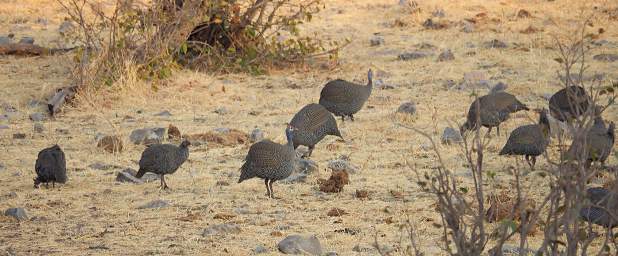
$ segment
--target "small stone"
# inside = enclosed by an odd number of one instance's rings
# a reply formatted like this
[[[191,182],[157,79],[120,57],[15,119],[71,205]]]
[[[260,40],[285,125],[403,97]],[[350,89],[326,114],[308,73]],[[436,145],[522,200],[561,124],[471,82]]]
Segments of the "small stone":
[[[305,182],[309,174],[316,172],[319,169],[317,163],[311,160],[307,159],[300,158],[296,158],[295,167],[291,175],[285,179],[281,181],[284,183],[300,183]]]
[[[33,126],[33,128],[34,132],[39,133],[43,133],[45,129],[43,124],[39,123],[35,123]]]
[[[72,22],[68,21],[64,21],[59,27],[58,31],[60,35],[65,36],[73,30],[74,30],[75,27]]]
[[[254,250],[253,249],[254,254],[261,254],[268,253],[269,251],[269,249],[264,246],[260,245],[259,245],[257,246],[256,246]]]
[[[30,37],[22,37],[19,42],[21,44],[34,44],[34,38]]]
[[[0,45],[8,44],[13,43],[13,39],[10,37],[4,36],[0,36]]]
[[[618,61],[618,54],[600,54],[593,56],[593,59],[598,61],[607,62],[613,62]]]
[[[348,160],[342,159],[337,159],[333,160],[328,161],[328,168],[332,170],[333,171],[345,171],[349,173],[354,174],[358,172],[359,168],[350,164]]]
[[[0,163],[0,171],[2,171],[6,168],[5,167],[4,165]]]
[[[204,229],[204,230],[202,235],[206,237],[209,236],[215,236],[231,234],[239,234],[241,231],[240,227],[235,224],[227,223],[223,224],[221,224],[211,225]]]
[[[413,102],[403,102],[398,108],[396,112],[399,113],[403,113],[413,115],[416,113],[416,104]]]
[[[431,55],[425,52],[418,51],[414,51],[414,52],[403,53],[403,54],[398,55],[398,59],[403,61],[419,59],[427,57]]]
[[[145,145],[159,143],[163,142],[163,137],[165,133],[165,128],[144,128],[142,129],[137,129],[132,131],[129,137],[131,142],[137,145],[140,144],[147,144]]]
[[[230,129],[228,128],[222,127],[218,127],[220,128],[215,128],[214,130],[215,132],[224,133],[229,133],[230,131]]]
[[[138,207],[137,209],[156,209],[165,208],[169,206],[170,204],[166,201],[162,200],[158,199],[160,200],[155,200],[147,203]]]
[[[384,38],[381,36],[374,36],[374,37],[370,39],[370,46],[376,46],[383,45],[385,42]]]
[[[110,153],[122,152],[123,148],[123,143],[119,136],[114,136],[106,135],[108,136],[104,136],[97,142],[97,147],[102,148],[106,151]]]
[[[249,138],[250,142],[254,143],[260,141],[264,139],[264,134],[262,130],[258,128],[255,128],[250,134]]]
[[[320,242],[315,235],[290,235],[278,243],[278,247],[279,251],[285,254],[298,254],[319,255],[323,254],[322,248]]]
[[[177,140],[181,139],[181,133],[179,129],[175,126],[171,124],[168,127],[168,139],[173,140]]]
[[[11,128],[7,125],[0,125],[0,130],[3,130]]]
[[[375,79],[373,82],[373,86],[378,89],[385,90],[395,89],[396,87],[396,86],[389,84],[383,81],[383,79],[379,78],[380,79]]]
[[[35,122],[39,122],[43,121],[47,119],[47,115],[44,114],[39,112],[37,112],[30,114],[30,120],[31,120]]]
[[[114,166],[102,163],[103,162],[96,162],[94,163],[89,165],[88,167],[92,169],[99,170],[108,170],[113,168]]]
[[[4,214],[5,216],[9,216],[15,218],[15,219],[20,221],[25,220],[28,218],[25,209],[21,208],[10,208],[6,210]]]
[[[225,107],[220,107],[216,109],[215,108],[214,112],[220,115],[224,115],[229,113],[229,110]]]
[[[495,39],[492,40],[484,43],[485,48],[506,48],[508,47],[506,43],[502,41]]]
[[[446,144],[449,145],[463,142],[463,139],[459,131],[451,127],[446,127],[443,132],[441,139],[442,144]]]
[[[35,99],[30,99],[27,104],[28,106],[28,107],[32,108],[36,108],[44,104],[40,101]]]
[[[116,181],[126,183],[131,183],[140,184],[144,183],[143,181],[137,178],[126,170],[125,170],[123,171],[122,171],[117,174]]]
[[[446,50],[440,53],[437,60],[438,62],[442,62],[454,60],[455,58],[451,50],[450,49],[446,49]]]
[[[26,134],[22,133],[16,133],[14,134],[13,135],[13,139],[24,139],[26,138]]]
[[[156,114],[155,115],[155,116],[164,117],[170,117],[173,115],[167,110],[165,110]]]
[[[494,94],[496,93],[505,91],[508,87],[508,85],[502,82],[499,82],[495,84],[490,91],[490,93]]]

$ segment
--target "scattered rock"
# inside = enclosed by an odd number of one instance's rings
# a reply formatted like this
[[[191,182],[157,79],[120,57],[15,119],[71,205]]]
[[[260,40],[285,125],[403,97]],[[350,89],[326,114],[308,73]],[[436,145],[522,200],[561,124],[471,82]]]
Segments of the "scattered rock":
[[[454,55],[450,49],[446,49],[446,50],[440,53],[438,57],[437,61],[440,62],[450,61],[455,59]]]
[[[0,163],[0,171],[2,171],[6,168],[5,167],[4,165]]]
[[[463,139],[459,131],[451,127],[446,127],[443,132],[441,139],[442,144],[446,144],[449,145],[463,142]]]
[[[26,220],[28,219],[25,209],[21,208],[10,208],[6,210],[4,214],[5,216],[9,216],[14,218],[19,221]]]
[[[598,61],[607,62],[613,62],[618,61],[618,54],[600,54],[593,56],[593,59]]]
[[[47,115],[44,114],[39,112],[37,112],[30,114],[30,120],[31,120],[35,122],[39,122],[43,121],[47,119]]]
[[[332,217],[338,217],[347,214],[347,212],[346,212],[342,209],[334,207],[335,208],[332,208],[328,211],[327,216]]]
[[[19,42],[21,44],[34,44],[34,38],[30,37],[22,37]]]
[[[13,135],[13,139],[24,139],[26,138],[26,134],[22,133],[16,133],[14,134]]]
[[[462,30],[463,32],[467,33],[471,33],[475,31],[475,27],[474,23],[468,22],[464,22],[463,25],[464,23]]]
[[[0,45],[9,44],[13,43],[13,39],[11,37],[5,36],[0,36]]]
[[[46,103],[44,103],[38,100],[34,99],[30,99],[27,104],[28,106],[28,107],[32,108],[36,108]]]
[[[138,180],[141,180],[143,182],[149,182],[156,181],[160,179],[160,175],[148,172],[147,172]],[[135,178],[135,176],[137,173],[137,171],[131,168],[127,168],[122,171],[124,172]],[[111,167],[118,168],[122,168],[118,166],[113,166]]]
[[[89,165],[88,167],[92,169],[99,170],[109,170],[113,168],[114,168],[114,166],[99,162],[95,162],[95,163]]]
[[[128,170],[121,171],[117,174],[116,181],[126,183],[131,183],[140,184],[145,183],[140,179],[136,178],[134,175],[127,171],[132,169],[126,169]]]
[[[415,51],[413,52],[404,53],[399,55],[398,54],[398,59],[403,61],[419,59],[428,57],[431,54],[424,52],[419,51]]]
[[[74,30],[75,27],[72,22],[68,21],[64,21],[59,27],[58,31],[60,35],[65,36],[67,36],[70,32]]]
[[[11,128],[7,125],[0,125],[0,130],[8,129]]]
[[[123,143],[120,137],[119,136],[115,136],[107,135],[108,136],[104,136],[97,142],[97,147],[102,148],[106,151],[110,153],[122,152],[123,148]]]
[[[256,254],[261,254],[268,253],[269,251],[269,249],[264,246],[260,245],[259,245],[255,247],[253,251],[255,255]]]
[[[422,26],[427,29],[437,30],[442,29],[448,28],[448,23],[444,21],[434,21],[433,19],[429,18],[424,22],[423,22]]]
[[[182,138],[182,136],[180,130],[175,126],[171,124],[168,127],[168,139],[171,140],[178,140]]]
[[[170,204],[166,201],[158,199],[147,203],[143,205],[138,207],[138,209],[152,209],[157,208],[155,209],[165,208],[169,206]]]
[[[229,110],[225,107],[220,107],[216,109],[215,108],[214,112],[220,115],[224,115],[229,113]]]
[[[249,137],[249,141],[253,143],[260,141],[264,139],[264,134],[262,130],[258,128],[255,128],[251,133]]]
[[[132,131],[129,137],[130,141],[136,145],[143,144],[147,145],[161,143],[163,140],[166,128],[144,128],[142,129],[137,129]]]
[[[508,87],[508,85],[502,82],[499,82],[495,84],[490,91],[492,94],[505,91]]]
[[[284,183],[300,183],[305,182],[309,174],[316,172],[318,169],[318,164],[313,161],[309,159],[296,158],[295,168],[290,176],[282,181]]]
[[[384,38],[381,36],[374,36],[374,37],[370,39],[370,45],[372,46],[376,46],[383,45],[385,42]]]
[[[335,171],[345,171],[352,174],[356,174],[359,170],[359,168],[349,163],[349,160],[344,157],[340,157],[339,159],[330,160],[327,167],[332,170]]]
[[[396,88],[394,85],[388,84],[383,81],[384,80],[380,78],[373,81],[373,84],[374,88],[380,89],[383,90],[395,89]]]
[[[203,233],[202,235],[206,237],[209,236],[217,236],[231,234],[239,234],[241,231],[240,227],[235,224],[227,223],[223,223],[225,224],[219,224],[211,225],[204,229]]]
[[[38,122],[34,124],[33,127],[34,132],[39,133],[43,133],[45,130],[44,125],[40,123],[39,124]]]
[[[416,104],[413,102],[403,102],[398,108],[396,112],[399,113],[403,113],[413,115],[416,113]]]
[[[318,180],[318,184],[320,185],[320,191],[328,193],[338,193],[342,191],[343,191],[343,187],[348,184],[349,184],[349,178],[348,173],[344,170],[340,171],[332,171],[331,177],[327,180],[321,179]]]
[[[228,133],[230,132],[230,128],[222,127],[218,127],[220,128],[215,128],[214,130],[215,132],[224,133]]]
[[[285,254],[298,254],[319,255],[323,254],[322,248],[320,242],[315,235],[290,235],[278,243],[278,247],[279,251]]]
[[[492,40],[484,43],[484,47],[487,48],[507,48],[508,46],[505,42],[495,39]]]
[[[155,116],[164,117],[170,117],[173,115],[167,110],[165,110],[156,114],[155,115]]]

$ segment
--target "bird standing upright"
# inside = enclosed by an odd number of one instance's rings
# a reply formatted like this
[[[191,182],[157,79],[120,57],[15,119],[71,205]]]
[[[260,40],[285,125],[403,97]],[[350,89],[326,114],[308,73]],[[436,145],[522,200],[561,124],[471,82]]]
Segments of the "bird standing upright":
[[[372,81],[373,73],[371,69],[367,73],[368,81],[366,86],[365,86],[339,79],[328,82],[323,88],[320,95],[319,104],[325,107],[325,108],[336,116],[341,116],[343,122],[346,116],[348,116],[354,121],[354,116],[363,106],[371,94],[372,88]]]
[[[238,183],[256,177],[263,179],[267,190],[267,196],[274,199],[272,185],[275,181],[287,178],[293,171],[295,163],[295,153],[293,140],[295,127],[288,125],[285,131],[287,140],[287,144],[278,144],[266,139],[256,143],[251,146],[243,164],[241,168],[241,174]]]
[[[547,110],[543,109],[540,115],[538,124],[534,124],[521,126],[512,131],[505,145],[500,152],[499,155],[523,155],[533,171],[536,161],[536,157],[544,153],[549,143],[549,121],[547,117]]]

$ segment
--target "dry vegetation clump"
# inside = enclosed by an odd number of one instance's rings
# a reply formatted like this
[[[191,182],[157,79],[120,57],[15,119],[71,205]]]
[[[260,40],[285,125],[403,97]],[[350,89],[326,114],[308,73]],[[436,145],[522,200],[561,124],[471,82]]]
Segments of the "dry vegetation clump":
[[[320,187],[320,191],[328,193],[338,193],[343,191],[343,187],[349,183],[349,176],[346,170],[333,170],[329,179],[328,180],[322,179],[318,179],[318,183]]]
[[[245,144],[249,142],[249,135],[246,133],[236,129],[231,129],[228,131],[220,132],[216,131],[212,132],[208,132],[197,134],[190,134],[184,135],[184,139],[185,138],[192,142],[208,143],[208,145],[213,146],[227,147]]]

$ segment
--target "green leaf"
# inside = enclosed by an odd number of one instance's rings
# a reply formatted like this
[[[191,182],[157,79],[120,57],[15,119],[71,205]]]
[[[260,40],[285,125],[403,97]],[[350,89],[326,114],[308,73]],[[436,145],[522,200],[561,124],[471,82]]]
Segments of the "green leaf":
[[[461,192],[465,194],[469,192],[468,188],[464,187],[461,187],[459,188],[460,192]]]

